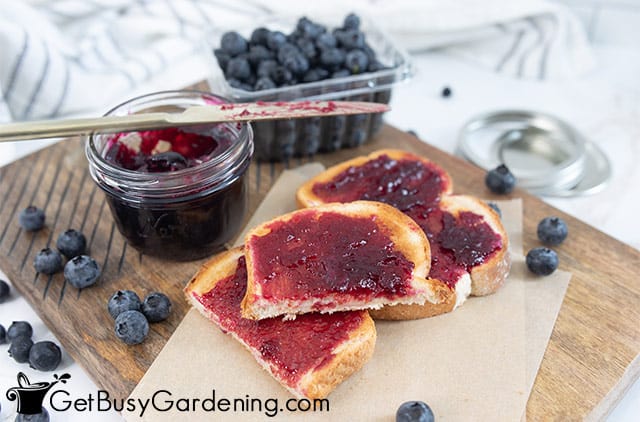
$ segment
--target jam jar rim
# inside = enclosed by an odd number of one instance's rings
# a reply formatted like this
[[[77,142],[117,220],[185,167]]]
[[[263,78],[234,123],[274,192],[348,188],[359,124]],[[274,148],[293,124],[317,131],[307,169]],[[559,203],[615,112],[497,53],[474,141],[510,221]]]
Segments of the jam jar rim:
[[[219,123],[225,125],[234,132],[234,141],[229,148],[211,159],[192,167],[170,172],[149,173],[125,169],[107,161],[94,143],[94,136],[99,134],[93,133],[84,137],[85,145],[85,154],[89,162],[89,169],[92,177],[102,188],[126,200],[137,202],[152,200],[161,200],[173,195],[175,200],[184,200],[196,193],[208,192],[212,189],[222,189],[245,172],[253,152],[253,131],[250,123],[241,123],[239,130],[236,122]],[[227,98],[205,91],[193,90],[166,90],[137,96],[115,106],[104,114],[107,116],[124,107],[135,107],[141,100],[147,100],[146,104],[155,100],[167,100],[173,97],[177,99],[192,100],[211,98],[222,100],[223,103],[230,102]],[[210,176],[204,177],[192,186],[181,183],[187,176],[210,171]]]

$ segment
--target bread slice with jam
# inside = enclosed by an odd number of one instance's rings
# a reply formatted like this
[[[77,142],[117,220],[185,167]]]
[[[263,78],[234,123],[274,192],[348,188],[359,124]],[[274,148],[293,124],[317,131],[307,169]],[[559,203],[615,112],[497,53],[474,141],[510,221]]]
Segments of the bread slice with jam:
[[[325,398],[341,383],[362,367],[372,356],[376,338],[376,331],[373,321],[366,311],[337,312],[332,314],[305,314],[294,320],[275,318],[257,321],[242,318],[240,304],[246,291],[247,271],[243,249],[239,247],[223,252],[206,262],[185,288],[186,297],[203,315],[247,348],[259,364],[296,397]]]
[[[493,293],[503,285],[510,268],[510,257],[508,251],[508,238],[498,215],[482,201],[471,196],[453,195],[453,183],[446,171],[428,159],[405,151],[385,149],[338,164],[303,184],[297,191],[296,200],[300,207],[313,207],[328,203],[366,200],[379,201],[397,208],[419,225],[430,242],[431,262],[428,278],[446,284],[451,292],[445,301],[437,304],[427,302],[423,305],[397,305],[371,311],[372,317],[382,319],[412,319],[428,317],[452,311],[463,303],[469,295],[481,296]]]
[[[379,309],[386,305],[407,304],[442,303],[447,301],[452,292],[443,282],[427,279],[431,260],[429,243],[423,231],[412,219],[389,205],[371,201],[356,201],[349,203],[331,203],[282,215],[251,230],[245,238],[245,252],[248,274],[247,292],[242,302],[242,314],[245,318],[260,319],[283,315],[287,317],[313,312],[329,313],[348,310]]]

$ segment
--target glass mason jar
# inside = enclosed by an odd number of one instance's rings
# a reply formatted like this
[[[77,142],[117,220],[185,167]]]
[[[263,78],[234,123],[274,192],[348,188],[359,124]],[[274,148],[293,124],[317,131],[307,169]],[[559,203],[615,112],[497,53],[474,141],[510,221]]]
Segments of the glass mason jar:
[[[92,178],[104,192],[119,231],[127,240],[130,245],[148,255],[179,261],[193,260],[208,256],[220,249],[239,232],[246,213],[247,193],[246,175],[253,152],[253,133],[249,124],[223,123],[182,128],[186,131],[194,130],[204,135],[215,128],[215,134],[225,133],[228,146],[195,166],[167,172],[145,172],[126,169],[104,158],[114,134],[93,134],[85,138],[85,150]],[[121,115],[150,112],[179,112],[191,106],[226,103],[227,99],[207,93],[194,91],[167,91],[137,97],[110,110],[106,115]]]

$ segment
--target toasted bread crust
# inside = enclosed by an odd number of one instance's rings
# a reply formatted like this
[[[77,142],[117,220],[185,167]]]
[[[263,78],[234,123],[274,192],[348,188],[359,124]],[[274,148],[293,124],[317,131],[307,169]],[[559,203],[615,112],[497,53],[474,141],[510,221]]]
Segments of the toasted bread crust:
[[[261,300],[261,287],[254,274],[254,263],[258,259],[252,247],[252,239],[270,234],[269,225],[276,221],[287,221],[296,216],[308,214],[312,218],[323,212],[333,212],[348,216],[359,217],[375,216],[377,224],[386,228],[397,249],[403,253],[406,258],[414,264],[411,283],[414,290],[427,292],[424,297],[410,298],[400,298],[393,302],[383,298],[348,304],[342,304],[330,310],[332,312],[336,311],[367,308],[372,309],[379,308],[385,304],[430,302],[439,303],[449,301],[452,293],[445,284],[437,280],[427,279],[431,261],[429,242],[424,233],[414,220],[393,207],[379,202],[367,201],[355,201],[350,203],[330,203],[309,209],[298,210],[278,217],[251,230],[245,238],[248,279],[247,293],[242,302],[242,314],[244,318],[259,319],[281,315],[303,313],[314,311],[314,301],[302,302],[280,301],[276,303],[268,303]],[[332,301],[331,297],[327,294],[327,300]]]
[[[390,306],[385,306],[380,309],[368,311],[374,320],[409,320],[425,318],[435,316],[453,311],[456,307],[457,299],[456,292],[448,288],[449,292],[445,295],[446,299],[440,304],[427,303],[420,305],[415,304],[409,305],[402,304]]]
[[[358,328],[351,333],[348,340],[340,346],[338,350],[334,350],[335,356],[330,362],[318,369],[307,373],[303,376],[298,385],[298,390],[302,392],[305,397],[312,398],[325,398],[341,383],[358,370],[372,357],[377,336],[374,323],[371,317],[366,317]]]
[[[296,201],[299,207],[303,208],[317,206],[325,203],[325,201],[318,197],[313,191],[313,186],[317,183],[325,183],[331,181],[333,178],[351,167],[358,167],[382,155],[386,155],[395,160],[400,160],[404,159],[421,161],[430,166],[435,166],[441,168],[431,161],[423,157],[405,151],[392,149],[381,149],[366,156],[362,156],[343,162],[331,167],[317,176],[304,183],[296,192]],[[452,193],[453,189],[453,182],[448,174],[443,171],[442,176],[446,179],[444,195]]]
[[[242,344],[253,356],[260,365],[296,397],[319,398],[325,398],[341,383],[358,370],[371,358],[374,350],[376,338],[376,332],[374,323],[370,316],[366,314],[360,325],[351,331],[348,338],[332,351],[333,356],[330,361],[317,368],[313,368],[303,375],[295,386],[290,386],[272,372],[270,366],[262,357],[259,351],[251,347],[247,344],[233,332],[228,333]],[[201,295],[211,290],[221,280],[234,274],[237,265],[237,261],[243,254],[243,247],[237,247],[219,254],[208,260],[184,288],[187,300],[207,318],[215,323],[219,324],[218,316],[206,308],[196,299],[196,295]]]

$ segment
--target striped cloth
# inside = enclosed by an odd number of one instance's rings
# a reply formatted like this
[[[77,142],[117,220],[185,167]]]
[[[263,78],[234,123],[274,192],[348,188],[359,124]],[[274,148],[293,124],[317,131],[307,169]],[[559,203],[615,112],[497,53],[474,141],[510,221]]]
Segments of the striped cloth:
[[[481,2],[473,0],[400,0],[396,2],[324,0],[319,2],[248,0],[0,0],[0,122],[47,118],[85,113],[103,113],[106,108],[123,100],[162,75],[171,82],[162,87],[173,89],[206,77],[208,70],[204,57],[211,52],[202,47],[205,33],[212,29],[220,31],[254,27],[259,20],[270,15],[315,16],[327,15],[342,16],[350,10],[365,14],[381,25],[403,46],[412,51],[436,49],[459,56],[492,70],[516,77],[541,79],[574,77],[593,67],[593,59],[584,32],[576,18],[560,6],[540,0],[515,1],[485,0]]]

